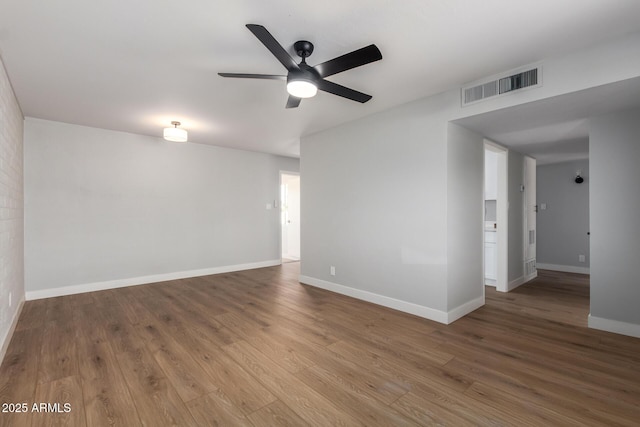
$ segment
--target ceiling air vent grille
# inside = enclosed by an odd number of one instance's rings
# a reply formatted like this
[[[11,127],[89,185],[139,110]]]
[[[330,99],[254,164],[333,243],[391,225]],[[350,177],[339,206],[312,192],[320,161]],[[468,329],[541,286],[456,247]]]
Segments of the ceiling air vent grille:
[[[476,86],[463,88],[462,93],[462,104],[466,105],[492,97],[508,93],[513,91],[530,87],[534,87],[539,85],[539,68],[535,68],[530,70],[494,80]]]
[[[499,92],[500,94],[523,88],[532,86],[537,85],[538,81],[538,72],[537,68],[532,70],[527,71],[507,77],[499,79]]]

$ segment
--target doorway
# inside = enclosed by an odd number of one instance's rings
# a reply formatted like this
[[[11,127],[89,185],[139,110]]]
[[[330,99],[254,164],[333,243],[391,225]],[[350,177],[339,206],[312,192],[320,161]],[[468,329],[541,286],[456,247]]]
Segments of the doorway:
[[[486,138],[484,142],[485,150],[485,192],[484,253],[485,285],[495,286],[498,291],[508,292],[508,191],[507,160],[508,149]]]
[[[280,171],[280,178],[281,234],[281,256],[282,262],[294,262],[300,260],[300,175],[296,172],[290,172]]]
[[[538,209],[536,198],[536,179],[537,175],[536,166],[536,160],[529,156],[525,156],[524,161],[524,213],[525,233],[524,240],[525,244],[524,251],[524,269],[525,283],[537,277],[536,258],[537,226],[536,216]]]

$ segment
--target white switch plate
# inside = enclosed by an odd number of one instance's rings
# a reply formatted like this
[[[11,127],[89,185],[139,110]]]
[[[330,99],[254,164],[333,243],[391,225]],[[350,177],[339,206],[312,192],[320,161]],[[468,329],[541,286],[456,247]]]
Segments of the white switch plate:
[[[585,255],[581,254],[578,256],[579,262],[585,262]]]
[[[336,272],[335,274],[335,266],[330,266],[330,274],[333,276],[335,276]]]
[[[272,204],[271,203],[267,203],[266,205],[266,209],[269,210],[273,209],[272,208]]]
[[[546,210],[547,206],[547,204],[545,203],[541,203],[540,208],[542,210]]]
[[[12,292],[9,292],[8,298],[9,308],[11,308],[12,304]]]

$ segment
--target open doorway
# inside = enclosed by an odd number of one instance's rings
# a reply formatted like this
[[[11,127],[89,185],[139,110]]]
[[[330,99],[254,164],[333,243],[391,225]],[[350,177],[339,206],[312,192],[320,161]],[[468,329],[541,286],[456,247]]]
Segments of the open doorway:
[[[537,258],[537,222],[536,218],[538,210],[537,201],[537,178],[536,159],[529,156],[525,156],[524,161],[524,222],[525,226],[524,247],[524,281],[525,283],[537,277],[536,256]]]
[[[300,260],[300,173],[280,171],[280,178],[281,233],[281,258],[283,263],[288,262],[295,262]]]
[[[508,150],[504,147],[489,140],[485,140],[485,194],[484,253],[485,285],[494,286],[499,291],[508,292],[508,203],[507,196],[508,192],[507,159]]]

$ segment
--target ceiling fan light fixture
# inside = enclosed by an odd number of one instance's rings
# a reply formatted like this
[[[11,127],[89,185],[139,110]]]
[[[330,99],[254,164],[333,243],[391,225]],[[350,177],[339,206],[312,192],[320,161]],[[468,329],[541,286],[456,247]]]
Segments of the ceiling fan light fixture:
[[[365,103],[373,97],[325,79],[327,77],[383,59],[382,55],[378,48],[373,44],[337,57],[314,66],[307,65],[306,59],[313,53],[314,48],[313,43],[305,40],[299,40],[294,43],[293,47],[297,55],[302,59],[298,64],[287,51],[264,26],[256,24],[245,25],[271,53],[287,69],[287,75],[232,73],[217,73],[223,77],[277,80],[287,79],[287,91],[289,95],[285,108],[295,108],[299,106],[302,98],[308,98],[316,96],[318,89],[356,102]]]
[[[171,124],[175,127],[164,128],[163,136],[165,140],[176,142],[187,142],[188,138],[188,134],[186,130],[178,128],[181,123],[177,121],[172,121]]]
[[[287,90],[290,95],[299,98],[310,98],[316,95],[318,90],[317,86],[312,82],[308,80],[300,79],[295,80],[290,80],[287,84]]]

